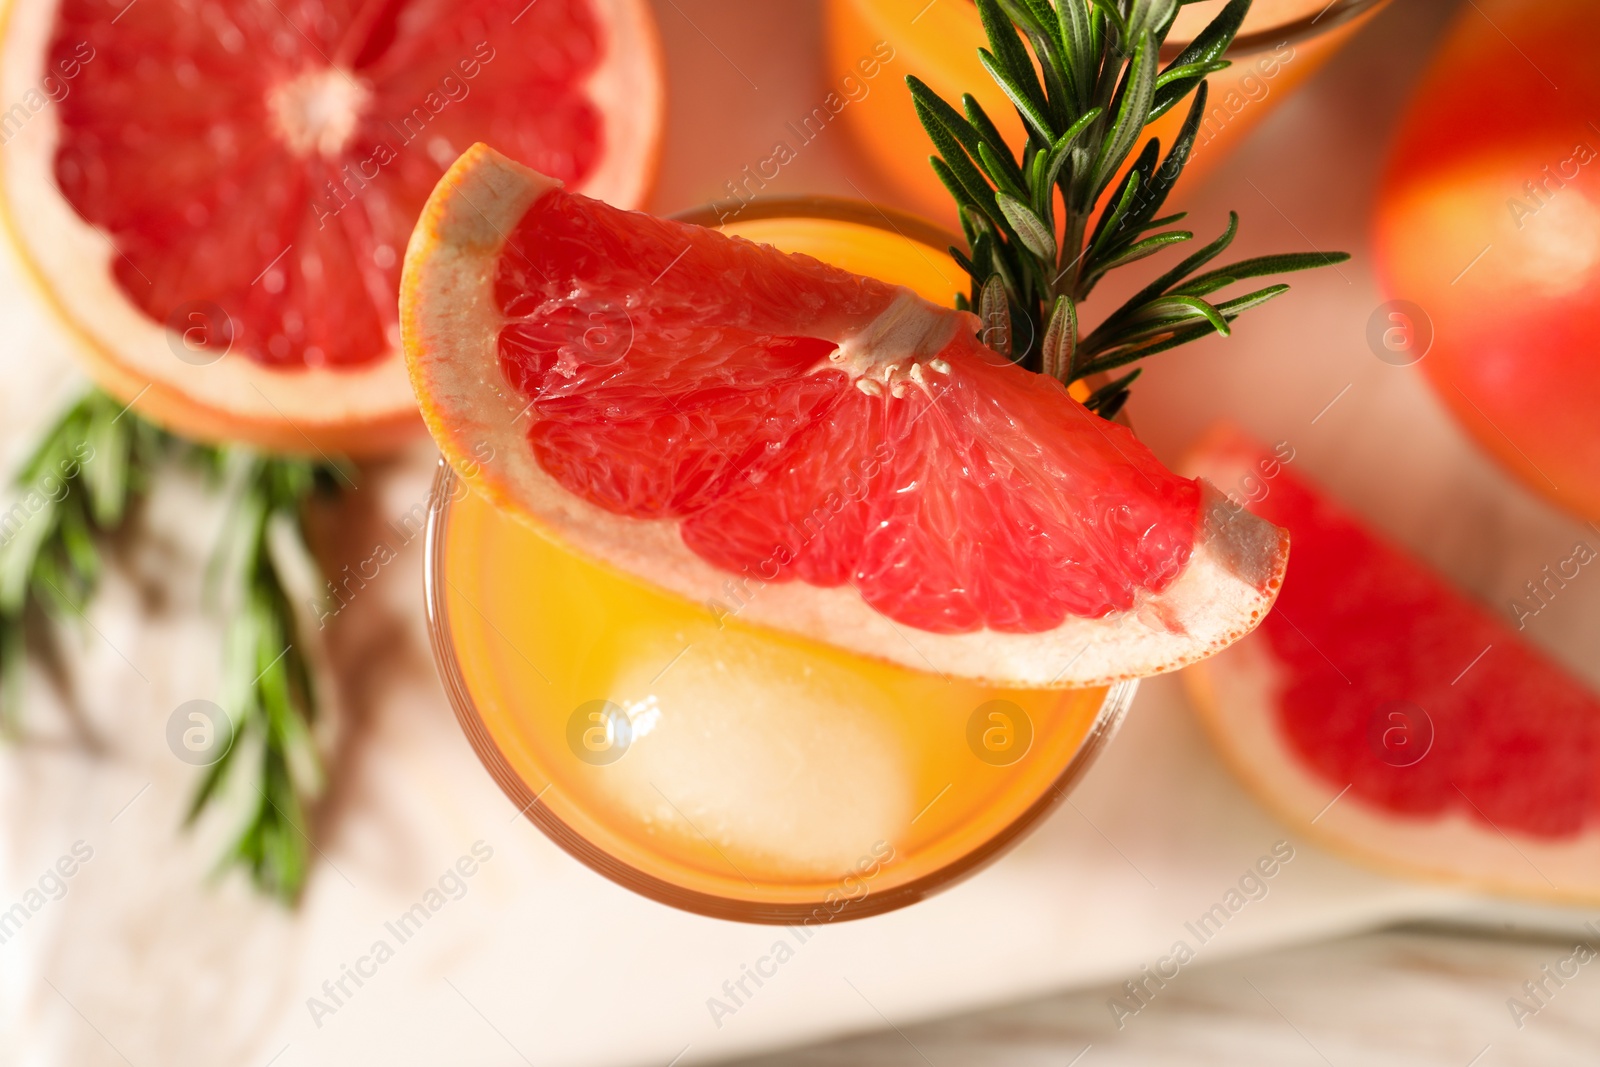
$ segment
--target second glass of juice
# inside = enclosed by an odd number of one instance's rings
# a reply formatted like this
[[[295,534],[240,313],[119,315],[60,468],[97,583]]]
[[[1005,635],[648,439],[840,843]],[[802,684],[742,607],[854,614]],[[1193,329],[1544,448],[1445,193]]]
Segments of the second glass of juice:
[[[1016,111],[980,62],[977,49],[988,44],[973,0],[825,0],[826,76],[830,92],[823,106],[791,126],[800,138],[812,137],[837,116],[859,149],[913,210],[954,225],[955,205],[929,166],[930,143],[916,116],[905,77],[914,74],[959,110],[963,93],[971,93],[1014,145],[1023,133]],[[1256,0],[1226,56],[1232,66],[1209,77],[1207,107],[1179,186],[1199,180],[1296,88],[1327,61],[1388,0]],[[1161,55],[1167,65],[1224,8],[1224,0],[1201,0],[1183,5]],[[1156,136],[1169,149],[1187,114],[1187,100],[1151,124],[1140,141]]]
[[[731,575],[723,598],[703,605],[652,588],[579,557],[467,490],[447,467],[436,481],[429,526],[427,596],[435,655],[458,718],[485,764],[516,806],[572,855],[625,886],[676,907],[736,920],[808,924],[868,916],[908,904],[976,870],[1013,844],[1057,804],[1121,722],[1136,683],[1096,689],[998,689],[943,675],[935,662],[916,671],[745,623],[739,605],[761,595],[760,582]],[[950,238],[931,225],[854,203],[813,198],[747,203],[722,230],[899,284],[947,305],[966,277],[946,251]]]

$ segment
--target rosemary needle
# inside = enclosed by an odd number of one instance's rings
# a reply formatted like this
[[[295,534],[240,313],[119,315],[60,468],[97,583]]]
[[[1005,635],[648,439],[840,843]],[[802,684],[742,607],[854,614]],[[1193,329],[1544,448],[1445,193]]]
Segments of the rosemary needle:
[[[230,717],[232,744],[205,769],[188,811],[188,824],[214,808],[237,803],[238,828],[221,861],[242,866],[259,888],[289,903],[297,897],[306,879],[311,838],[307,814],[322,790],[322,766],[310,731],[318,706],[301,613],[296,611],[285,553],[300,554],[294,565],[319,573],[305,545],[303,520],[307,503],[316,492],[336,492],[341,471],[329,464],[179,442],[101,392],[91,391],[67,409],[46,432],[15,478],[15,495],[0,517],[0,724],[13,735],[20,728],[23,665],[29,640],[49,641],[51,629],[35,625],[44,614],[68,624],[86,611],[102,571],[101,543],[120,531],[162,465],[186,459],[208,471],[227,498],[224,527],[208,573],[211,606],[224,618],[220,705]]]
[[[1025,132],[1018,155],[974,96],[964,94],[960,111],[914,76],[907,77],[917,114],[937,153],[929,161],[958,206],[967,248],[950,250],[971,278],[970,293],[957,298],[958,307],[979,312],[992,347],[1014,361],[1067,383],[1116,370],[1155,353],[1216,333],[1227,335],[1235,318],[1288,290],[1278,283],[1218,302],[1212,294],[1243,280],[1343,262],[1347,254],[1318,252],[1261,257],[1196,274],[1229,247],[1237,231],[1237,214],[1220,237],[1191,254],[1103,318],[1094,329],[1082,335],[1078,307],[1109,272],[1194,240],[1193,232],[1172,227],[1186,216],[1159,214],[1193,149],[1206,114],[1206,76],[1230,65],[1222,57],[1249,12],[1251,0],[1232,0],[1193,41],[1163,67],[1158,56],[1185,0],[976,0],[989,45],[979,59],[1016,110]],[[1186,118],[1165,156],[1156,137],[1134,155],[1144,128],[1193,94]],[[1108,419],[1122,409],[1138,368],[1095,389],[1085,404]]]

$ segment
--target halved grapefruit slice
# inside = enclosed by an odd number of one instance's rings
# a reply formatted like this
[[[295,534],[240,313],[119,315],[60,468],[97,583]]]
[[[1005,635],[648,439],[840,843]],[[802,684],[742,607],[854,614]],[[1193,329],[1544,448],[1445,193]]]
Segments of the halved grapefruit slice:
[[[413,383],[433,435],[467,480],[576,551],[697,601],[717,601],[735,579],[760,585],[745,618],[913,667],[1010,685],[1098,685],[1191,663],[1245,634],[1268,610],[1288,552],[1282,532],[1229,506],[1210,488],[1173,476],[1129,431],[1092,415],[1056,381],[1014,367],[975,340],[977,320],[893,286],[714,231],[624,211],[581,196],[481,145],[454,164],[429,200],[407,252],[400,316]]]
[[[243,440],[280,450],[378,452],[420,429],[402,362],[395,306],[404,243],[431,188],[458,153],[483,136],[593,195],[632,207],[641,201],[650,178],[661,124],[661,73],[652,15],[645,0],[372,0],[330,5],[168,0],[60,0],[10,4],[4,27],[0,99],[17,105],[1,116],[0,209],[30,271],[80,339],[88,367],[101,385],[158,423],[194,438]]]
[[[1519,896],[1600,901],[1600,700],[1552,661],[1411,557],[1384,542],[1282,465],[1279,458],[1235,430],[1222,428],[1197,447],[1190,469],[1222,485],[1266,485],[1268,494],[1253,509],[1290,530],[1296,549],[1278,604],[1257,635],[1183,675],[1211,735],[1239,776],[1288,824],[1339,851],[1379,867]]]

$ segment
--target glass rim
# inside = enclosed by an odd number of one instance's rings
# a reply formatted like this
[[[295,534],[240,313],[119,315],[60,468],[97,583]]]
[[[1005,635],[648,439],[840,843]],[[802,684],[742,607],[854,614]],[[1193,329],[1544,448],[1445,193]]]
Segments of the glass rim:
[[[670,216],[673,220],[714,229],[741,221],[756,221],[779,218],[808,218],[847,222],[879,229],[889,229],[908,239],[936,249],[942,253],[951,245],[961,246],[965,241],[946,228],[914,214],[863,199],[825,194],[782,194],[756,196],[742,202],[739,208],[731,212],[723,212],[713,203],[681,211]]]
[[[1297,44],[1329,32],[1346,23],[1386,4],[1389,0],[1333,0],[1315,14],[1302,17],[1236,37],[1229,46],[1228,53],[1252,55],[1283,44]],[[1173,43],[1162,47],[1162,59],[1167,60],[1179,54],[1186,45]]]
[[[966,240],[947,228],[914,214],[868,200],[825,194],[781,194],[751,197],[731,215],[722,211],[713,203],[679,212],[670,217],[674,220],[715,229],[732,222],[790,218],[812,218],[846,222],[878,229],[891,229],[900,236],[947,254],[950,247],[963,248]],[[1083,377],[1082,382],[1091,390],[1111,381],[1110,372],[1100,372]],[[1112,420],[1132,430],[1133,426],[1125,406]]]
[[[807,902],[770,902],[704,892],[679,885],[624,862],[574,829],[541,800],[504,755],[478,709],[454,645],[448,604],[445,549],[451,512],[461,480],[446,458],[441,457],[430,491],[424,543],[423,578],[427,628],[435,666],[457,721],[482,765],[518,811],[564,851],[610,881],[659,903],[711,918],[766,925],[827,924],[880,915],[920,901],[963,881],[999,859],[1056,809],[1121,728],[1140,680],[1128,679],[1109,686],[1089,728],[1064,768],[1032,803],[994,835],[956,859],[907,883],[830,904],[824,895]],[[767,198],[746,204],[757,212],[742,218],[792,217],[803,207],[806,216],[873,224],[871,215],[876,213],[905,236],[927,234],[943,239],[949,235],[933,223],[845,198],[804,196]],[[696,225],[716,215],[714,208],[705,207],[673,216]]]
[[[1315,14],[1304,16],[1235,37],[1226,54],[1253,55],[1283,44],[1298,44],[1329,32],[1341,25],[1385,5],[1390,0],[1333,0]],[[1160,60],[1168,62],[1180,54],[1189,42],[1168,41],[1160,48]],[[973,10],[976,15],[976,4],[972,3]]]
[[[879,915],[920,901],[979,872],[1014,847],[1062,802],[1122,726],[1138,686],[1138,678],[1110,685],[1089,729],[1064,768],[1037,799],[997,833],[956,860],[904,884],[881,890],[871,890],[858,900],[847,900],[842,908],[820,896],[816,900],[792,903],[764,901],[692,890],[626,863],[578,832],[555,813],[509,763],[478,710],[453,645],[449,609],[445,593],[445,545],[453,497],[460,480],[448,462],[441,458],[431,491],[425,538],[424,589],[430,643],[440,678],[456,718],[477,757],[506,796],[528,820],[568,854],[611,881],[659,903],[712,918],[756,924],[783,925],[842,922]]]

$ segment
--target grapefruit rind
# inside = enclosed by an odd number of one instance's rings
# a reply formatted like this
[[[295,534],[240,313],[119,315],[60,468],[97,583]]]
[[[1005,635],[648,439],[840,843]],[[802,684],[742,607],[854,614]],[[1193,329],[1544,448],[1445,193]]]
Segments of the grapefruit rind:
[[[391,352],[359,368],[272,370],[234,352],[206,365],[186,362],[174,353],[181,343],[167,325],[153,321],[122,294],[111,271],[117,250],[106,233],[84,221],[58,191],[53,165],[61,130],[55,109],[47,106],[18,126],[0,152],[0,223],[30,280],[74,337],[76,355],[99,386],[151,421],[195,440],[246,443],[277,451],[302,454],[338,452],[357,456],[383,454],[417,438],[421,427],[395,337]],[[601,166],[583,183],[586,193],[626,207],[641,202],[653,179],[664,110],[662,63],[653,15],[644,0],[593,0],[611,34],[603,61],[586,86],[607,118],[607,148]],[[58,3],[10,3],[0,13],[0,100],[17,101],[40,85]]]
[[[608,32],[604,59],[586,84],[586,92],[606,118],[604,151],[601,165],[584,179],[582,193],[620,207],[633,208],[643,204],[655,180],[665,121],[665,64],[653,9],[647,0],[589,0],[601,14],[601,22]]]
[[[1304,760],[1288,746],[1275,716],[1285,684],[1284,671],[1265,639],[1260,637],[1236,645],[1183,673],[1184,685],[1213,744],[1237,779],[1281,822],[1333,852],[1383,872],[1429,880],[1498,895],[1570,903],[1600,903],[1600,831],[1591,831],[1557,842],[1487,825],[1458,808],[1443,816],[1407,817],[1377,808],[1339,784],[1307,771]],[[1237,485],[1256,474],[1255,459],[1230,436],[1214,435],[1193,450],[1184,470],[1220,484]]]
[[[676,519],[645,520],[609,512],[567,491],[540,467],[526,439],[528,403],[502,379],[497,344],[504,320],[493,294],[496,266],[510,234],[529,208],[558,184],[482,145],[475,145],[451,167],[432,194],[409,244],[401,284],[401,328],[413,382],[424,419],[446,457],[469,485],[558,543],[594,561],[704,605],[723,599],[730,574],[702,560],[684,544]],[[1168,586],[1129,611],[1100,618],[1069,617],[1056,629],[1031,633],[1000,632],[936,633],[902,627],[872,607],[849,584],[825,589],[796,581],[765,585],[742,610],[742,620],[797,634],[903,666],[1000,685],[1061,688],[1099,686],[1179,668],[1212,654],[1248,633],[1263,619],[1281,585],[1289,547],[1285,532],[1235,507],[1212,486],[1204,485],[1200,500],[1200,519],[1189,563]],[[905,314],[898,300],[890,313]]]

